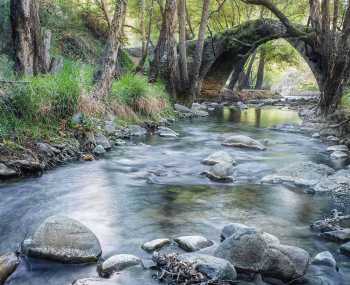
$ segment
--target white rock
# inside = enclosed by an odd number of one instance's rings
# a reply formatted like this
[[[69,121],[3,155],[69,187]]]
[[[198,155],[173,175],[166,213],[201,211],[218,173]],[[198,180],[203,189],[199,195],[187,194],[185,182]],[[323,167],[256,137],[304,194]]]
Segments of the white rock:
[[[157,239],[144,243],[141,248],[148,252],[152,252],[160,249],[166,245],[170,244],[171,241],[168,239]]]
[[[202,236],[183,236],[174,239],[177,244],[183,249],[186,251],[190,252],[197,251],[199,250],[210,246],[213,245],[213,242]]]
[[[266,148],[263,144],[258,141],[251,138],[247,136],[241,135],[233,135],[224,140],[225,141],[221,144],[225,146],[234,147],[249,148],[259,150],[266,150]]]
[[[133,255],[125,254],[119,254],[111,257],[104,261],[101,265],[99,269],[99,272],[102,277],[107,277],[111,275],[112,273],[121,271],[127,268],[138,265],[142,264],[142,260],[138,257]]]
[[[203,164],[208,165],[214,165],[218,163],[223,162],[231,164],[236,164],[236,162],[230,154],[224,151],[218,151],[214,153],[213,153],[203,160],[202,161]]]

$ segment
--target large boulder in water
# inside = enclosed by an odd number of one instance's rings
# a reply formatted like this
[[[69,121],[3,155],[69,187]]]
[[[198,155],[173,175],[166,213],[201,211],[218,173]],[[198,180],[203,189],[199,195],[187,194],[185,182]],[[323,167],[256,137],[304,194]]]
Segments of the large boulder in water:
[[[296,162],[280,169],[274,174],[263,177],[262,182],[276,184],[280,183],[285,184],[289,184],[295,186],[309,187],[313,189],[319,182],[322,179],[336,172],[331,168],[322,164],[318,164],[311,162]]]
[[[19,260],[15,253],[8,253],[1,256],[0,257],[0,284],[4,284],[5,282],[8,278],[16,269],[19,263]]]
[[[79,263],[96,262],[102,253],[100,244],[96,236],[85,226],[76,220],[62,216],[53,216],[46,219],[37,229],[34,233],[31,238],[27,239],[23,242],[23,250],[26,255],[33,257],[53,260],[65,263]]]
[[[261,273],[265,276],[272,277],[287,281],[301,277],[305,272],[309,263],[309,253],[300,248],[282,245],[275,243],[270,243],[265,239],[261,233],[257,232],[253,227],[249,229],[241,230],[236,232],[221,243],[215,253],[216,258],[217,257],[223,258],[229,261],[238,269],[247,272]]]
[[[233,181],[233,177],[234,169],[231,163],[224,162],[220,162],[212,166],[209,171],[205,171],[204,174],[210,179],[214,181],[221,182],[231,182]]]
[[[213,153],[206,158],[202,160],[202,163],[206,165],[214,165],[223,162],[231,164],[236,164],[236,162],[233,158],[228,152],[222,151],[218,151]]]
[[[232,147],[236,147],[253,149],[258,150],[266,150],[266,148],[263,144],[258,141],[251,138],[247,136],[241,135],[234,135],[225,139],[222,145]]]
[[[199,272],[200,272],[212,280],[223,281],[231,281],[237,279],[237,274],[235,269],[233,265],[228,261],[224,259],[215,257],[209,255],[196,253],[188,253],[177,256],[180,261],[188,262],[194,264],[194,268]]]

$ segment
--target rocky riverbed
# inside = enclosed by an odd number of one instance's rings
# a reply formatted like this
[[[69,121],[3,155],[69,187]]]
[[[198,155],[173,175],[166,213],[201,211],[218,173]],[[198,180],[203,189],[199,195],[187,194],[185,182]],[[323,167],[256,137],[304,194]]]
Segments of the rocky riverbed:
[[[318,124],[298,117],[295,107],[278,106],[258,108],[239,104],[224,107],[210,103],[197,105],[192,109],[176,105],[179,114],[186,119],[179,122],[164,122],[165,126],[132,126],[126,129],[115,129],[110,136],[103,130],[104,138],[97,136],[98,143],[106,152],[91,155],[104,158],[87,163],[71,163],[50,172],[41,177],[3,183],[1,189],[0,213],[2,217],[0,252],[11,252],[0,257],[0,266],[3,280],[9,276],[6,284],[158,284],[159,280],[170,280],[165,271],[177,272],[176,264],[194,269],[193,278],[203,278],[212,280],[239,281],[243,284],[299,284],[345,284],[350,276],[350,263],[346,238],[341,240],[330,237],[347,235],[347,222],[323,232],[310,230],[310,225],[318,220],[323,221],[334,208],[348,216],[349,202],[347,160],[338,163],[329,155],[335,151],[347,152],[343,136],[332,134],[337,140],[324,135]]]

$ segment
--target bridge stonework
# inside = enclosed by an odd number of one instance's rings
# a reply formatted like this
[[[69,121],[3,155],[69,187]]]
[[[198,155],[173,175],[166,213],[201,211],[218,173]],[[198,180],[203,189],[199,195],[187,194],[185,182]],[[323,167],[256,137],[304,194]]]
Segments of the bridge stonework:
[[[300,54],[309,66],[319,84],[322,82],[321,62],[320,58],[311,45],[310,38],[302,37],[297,38],[290,35],[285,27],[280,21],[271,19],[259,19],[261,20],[250,21],[243,24],[232,29],[216,35],[212,38],[208,38],[205,42],[203,57],[200,73],[200,88],[197,92],[203,95],[217,95],[225,85],[233,69],[242,68],[249,57],[259,46],[269,41],[282,38],[288,41]],[[195,44],[193,41],[188,43],[189,66],[191,71],[191,59],[194,53],[194,48]]]

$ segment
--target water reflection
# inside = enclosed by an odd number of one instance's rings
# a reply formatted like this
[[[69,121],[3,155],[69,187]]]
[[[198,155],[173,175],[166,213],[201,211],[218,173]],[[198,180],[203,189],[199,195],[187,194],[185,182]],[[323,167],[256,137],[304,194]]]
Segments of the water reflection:
[[[273,108],[275,107],[267,108],[250,108],[243,110],[236,108],[231,108],[225,107],[216,113],[217,117],[222,117],[223,121],[230,122],[238,123],[259,128],[271,127],[278,124],[286,123],[297,124],[301,123],[301,120],[295,111],[283,109]]]

